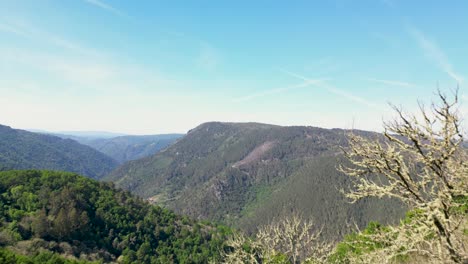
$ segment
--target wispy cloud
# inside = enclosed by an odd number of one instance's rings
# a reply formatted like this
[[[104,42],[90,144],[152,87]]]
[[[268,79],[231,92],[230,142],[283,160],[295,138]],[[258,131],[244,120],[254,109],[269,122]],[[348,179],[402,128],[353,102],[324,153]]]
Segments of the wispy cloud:
[[[367,99],[352,94],[344,90],[338,88],[332,85],[331,85],[324,81],[320,81],[322,82],[313,83],[311,84],[316,86],[327,90],[332,93],[341,97],[368,107],[379,109],[381,108],[376,104],[367,100]],[[305,81],[315,81],[302,75],[285,70],[281,70],[285,73],[293,77],[304,80]]]
[[[8,33],[12,33],[17,35],[20,36],[24,37],[28,37],[28,34],[24,32],[19,29],[7,24],[3,23],[0,22],[0,31]]]
[[[93,5],[108,11],[122,17],[129,18],[129,16],[125,13],[114,7],[106,3],[101,0],[83,0],[86,2]]]
[[[105,92],[112,91],[120,91],[126,93],[139,87],[143,90],[152,87],[179,87],[179,80],[174,80],[161,72],[156,68],[149,70],[145,67],[121,61],[111,53],[84,46],[79,43],[56,34],[40,29],[28,21],[15,18],[0,17],[0,33],[11,34],[24,38],[26,41],[36,43],[40,46],[50,46],[61,51],[38,48],[27,49],[14,47],[0,46],[0,68],[9,65],[14,65],[20,69],[27,68],[35,73],[42,75],[50,74],[50,81],[58,83],[63,83],[62,90],[97,90]],[[23,73],[19,69],[18,74]]]
[[[245,96],[233,99],[233,102],[242,102],[249,101],[255,99],[260,98],[271,95],[276,94],[284,93],[293,90],[301,88],[303,88],[326,81],[328,79],[317,79],[315,80],[307,80],[302,83],[299,84],[286,87],[273,89],[259,92],[255,93]]]
[[[39,74],[42,76],[46,76],[55,82],[59,82],[66,84],[67,88],[62,88],[66,90],[73,86],[81,87],[81,89],[102,85],[117,76],[116,68],[109,63],[99,62],[85,58],[81,58],[76,56],[59,56],[43,52],[34,52],[22,49],[14,48],[7,49],[3,47],[0,51],[0,60],[2,60],[0,66],[7,65],[11,65],[19,68],[23,66],[28,68],[28,72],[32,75]],[[38,80],[38,83],[43,82]]]
[[[166,92],[161,86],[170,91],[189,86],[188,81],[173,79],[161,72],[156,68],[150,68],[132,64],[127,64],[114,58],[93,58],[78,56],[57,55],[52,53],[42,51],[38,52],[26,50],[19,48],[0,48],[0,68],[8,69],[0,81],[0,95],[7,90],[6,94],[16,93],[16,87],[21,86],[23,91],[29,90],[34,95],[39,91],[33,87],[41,87],[44,93],[53,94],[53,97],[64,95],[93,95],[93,97],[106,96],[115,98],[120,96],[129,100],[136,95],[145,94],[148,98],[157,94],[162,94]],[[32,76],[27,78],[28,86],[24,85],[25,81],[24,76]],[[16,69],[8,71],[9,68]]]
[[[319,76],[336,74],[338,71],[342,70],[343,65],[343,61],[339,60],[336,58],[329,56],[325,57],[324,57],[311,61],[305,65],[303,69],[308,71],[310,72],[314,72],[315,75]]]
[[[392,86],[397,86],[410,88],[413,87],[418,87],[417,85],[407,82],[402,81],[390,80],[371,78],[370,78],[365,79],[371,82],[373,82],[380,83]]]
[[[380,109],[381,107],[374,103],[369,101],[363,97],[357,96],[343,90],[331,85],[330,85],[326,83],[319,85],[322,87],[328,90],[333,93],[351,101],[353,101],[360,104],[371,108]]]
[[[464,78],[454,70],[452,65],[443,51],[434,41],[430,39],[422,32],[414,27],[410,27],[408,30],[418,43],[422,50],[424,51],[425,55],[431,59],[445,72],[458,83],[463,83]]]
[[[25,23],[16,23],[12,21],[4,22],[0,21],[0,31],[12,34],[28,39],[38,41],[49,44],[78,53],[82,55],[90,55],[95,56],[100,54],[100,53],[90,48],[86,48],[72,41],[68,40],[64,38],[48,32],[42,31],[32,26]]]

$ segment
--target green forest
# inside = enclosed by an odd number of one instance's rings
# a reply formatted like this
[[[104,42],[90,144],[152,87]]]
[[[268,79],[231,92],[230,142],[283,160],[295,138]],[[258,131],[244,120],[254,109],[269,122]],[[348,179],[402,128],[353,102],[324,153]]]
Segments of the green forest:
[[[347,131],[339,129],[326,129],[300,126],[286,127],[254,123],[237,123],[209,122],[201,125],[193,129],[184,137],[164,151],[153,156],[125,163],[103,179],[115,183],[117,186],[169,208],[178,213],[196,218],[222,222],[250,233],[254,232],[260,225],[268,224],[269,220],[294,211],[302,212],[305,217],[321,222],[326,222],[322,236],[329,240],[338,240],[350,230],[347,222],[352,221],[363,229],[369,221],[378,221],[384,223],[396,223],[404,216],[405,208],[403,204],[391,199],[365,199],[351,205],[338,189],[349,187],[350,180],[336,169],[339,164],[346,162],[340,148],[347,146]],[[355,131],[368,138],[379,137],[379,134],[361,131]]]
[[[131,263],[202,263],[219,260],[223,242],[230,231],[226,227],[193,221],[186,217],[180,217],[165,209],[151,205],[125,191],[116,190],[111,183],[104,183],[70,173],[30,170],[0,172],[0,208],[1,220],[0,243],[4,249],[0,254],[0,259],[22,258],[10,252],[33,254],[32,258],[23,258],[31,263],[42,263],[41,260],[56,253],[71,259],[80,259],[89,261]]]
[[[177,140],[183,136],[183,134],[164,134],[158,135],[120,136],[108,138],[99,138],[61,134],[51,134],[63,138],[72,139],[84,145],[86,145],[100,152],[121,163],[131,160],[134,160],[150,156],[164,149],[172,144]]]
[[[43,169],[63,171],[68,171],[96,179],[100,179],[109,173],[118,166],[118,162],[104,154],[88,146],[83,145],[73,140],[60,138],[55,136],[29,132],[24,130],[16,129],[6,126],[0,125],[0,171],[4,170],[23,169]]]

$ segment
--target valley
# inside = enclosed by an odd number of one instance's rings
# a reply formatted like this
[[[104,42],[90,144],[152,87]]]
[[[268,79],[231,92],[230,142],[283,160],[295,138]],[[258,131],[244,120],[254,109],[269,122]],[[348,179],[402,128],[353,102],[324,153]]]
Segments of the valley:
[[[7,126],[0,125],[0,170],[25,169],[44,169],[75,172],[95,179],[100,179],[118,166],[118,162],[112,158],[88,146],[83,145],[71,139],[64,139],[54,136],[30,132],[23,130],[14,129]]]
[[[468,264],[468,61],[468,48],[468,1],[341,0],[323,1],[240,1],[0,0],[0,264],[441,264]]]

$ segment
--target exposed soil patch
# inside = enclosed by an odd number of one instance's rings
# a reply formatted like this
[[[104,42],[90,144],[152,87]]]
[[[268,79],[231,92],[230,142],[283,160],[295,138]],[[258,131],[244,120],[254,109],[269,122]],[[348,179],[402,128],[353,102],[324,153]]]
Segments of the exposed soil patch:
[[[260,145],[258,146],[253,150],[245,157],[241,160],[235,163],[232,167],[236,168],[245,165],[247,165],[256,161],[261,160],[259,159],[277,143],[273,141],[267,141]]]

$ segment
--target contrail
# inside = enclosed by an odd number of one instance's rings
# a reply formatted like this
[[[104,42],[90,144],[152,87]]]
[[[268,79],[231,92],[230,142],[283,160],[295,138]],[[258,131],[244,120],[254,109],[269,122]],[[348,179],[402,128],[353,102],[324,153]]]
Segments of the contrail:
[[[364,98],[351,94],[343,90],[329,84],[328,84],[324,81],[322,82],[311,84],[320,87],[321,87],[336,95],[369,107],[374,108],[380,109],[381,108],[377,105],[369,101]],[[287,70],[281,69],[279,69],[283,72],[293,77],[304,80],[305,81],[315,81],[304,76]]]
[[[283,93],[292,90],[300,88],[302,88],[316,84],[326,81],[326,79],[319,79],[315,80],[308,80],[303,82],[303,83],[286,87],[273,89],[260,92],[237,98],[233,99],[233,102],[241,102],[248,101],[253,99],[262,97],[274,94]]]

